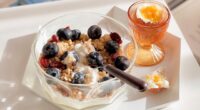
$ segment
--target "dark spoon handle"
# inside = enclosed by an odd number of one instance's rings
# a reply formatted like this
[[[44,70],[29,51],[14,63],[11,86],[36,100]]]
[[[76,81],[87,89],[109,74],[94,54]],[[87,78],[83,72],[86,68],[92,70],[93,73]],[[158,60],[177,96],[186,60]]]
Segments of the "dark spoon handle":
[[[120,70],[113,66],[109,64],[110,65],[106,65],[105,67],[105,71],[114,76],[118,78],[124,82],[137,89],[141,92],[143,92],[147,90],[147,83],[146,85],[145,81],[142,80],[127,73],[124,73],[126,72]]]

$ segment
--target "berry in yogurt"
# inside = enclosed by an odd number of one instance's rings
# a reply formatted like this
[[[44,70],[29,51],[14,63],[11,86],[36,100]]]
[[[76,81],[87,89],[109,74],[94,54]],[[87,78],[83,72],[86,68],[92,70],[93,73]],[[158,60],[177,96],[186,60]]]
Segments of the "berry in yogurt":
[[[105,47],[106,51],[111,54],[112,54],[116,53],[119,48],[119,44],[115,41],[111,40],[107,42],[106,41]]]
[[[54,77],[59,78],[60,78],[60,70],[56,68],[47,68],[46,71],[46,73]]]
[[[85,79],[85,74],[84,74],[80,72],[76,72],[73,77],[72,83],[75,84],[83,84]]]
[[[55,57],[58,53],[59,48],[58,47],[56,43],[49,43],[45,44],[42,50],[44,57],[50,58]]]
[[[107,34],[103,34],[101,28],[97,25],[93,25],[88,28],[86,35],[78,29],[72,29],[68,27],[64,28],[61,28],[57,30],[56,34],[52,35],[45,45],[43,47],[40,59],[39,60],[42,69],[49,75],[65,82],[75,84],[93,84],[109,80],[114,77],[110,75],[104,70],[104,65],[111,64],[120,69],[125,71],[129,67],[130,63],[127,57],[122,55],[121,47],[123,42],[120,35],[116,32],[112,32]]]
[[[81,32],[81,31],[77,29],[73,29],[75,30],[72,30],[72,35],[71,39],[72,41],[77,40],[80,38]]]
[[[97,52],[92,52],[87,56],[88,62],[88,63],[91,67],[95,68],[96,67],[103,66],[103,57]]]
[[[57,31],[57,36],[60,38],[58,39],[62,41],[63,40],[67,40],[71,39],[73,35],[72,31],[68,28],[62,28]]]
[[[116,67],[121,70],[125,70],[129,67],[130,63],[126,57],[122,56],[118,56],[115,60],[114,63],[115,67]]]
[[[91,26],[88,30],[88,36],[92,39],[99,39],[101,37],[102,31],[100,27],[96,25]]]

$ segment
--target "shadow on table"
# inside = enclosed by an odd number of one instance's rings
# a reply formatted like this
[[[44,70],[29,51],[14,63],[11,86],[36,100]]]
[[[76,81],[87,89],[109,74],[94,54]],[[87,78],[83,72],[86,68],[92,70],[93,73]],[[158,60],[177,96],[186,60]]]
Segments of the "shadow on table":
[[[7,43],[0,62],[0,110],[12,110],[10,109],[19,110],[27,109],[30,110],[37,110],[39,106],[40,108],[38,109],[43,110],[57,110],[57,108],[49,104],[45,101],[30,91],[30,90],[21,84],[27,62],[30,54],[31,46],[33,42],[35,34],[31,34],[13,39],[10,39]]]

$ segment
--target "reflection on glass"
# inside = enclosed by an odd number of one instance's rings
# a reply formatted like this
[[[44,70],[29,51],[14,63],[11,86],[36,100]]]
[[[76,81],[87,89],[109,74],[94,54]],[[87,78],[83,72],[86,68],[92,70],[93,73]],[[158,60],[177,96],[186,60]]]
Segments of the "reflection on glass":
[[[24,96],[19,96],[18,99],[18,101],[23,101],[24,100]]]
[[[2,103],[6,102],[7,98],[2,98],[1,101]]]
[[[5,109],[8,110],[12,110],[12,108],[13,107],[9,106]]]
[[[11,87],[15,87],[16,84],[14,83],[10,83],[9,87],[10,86]]]

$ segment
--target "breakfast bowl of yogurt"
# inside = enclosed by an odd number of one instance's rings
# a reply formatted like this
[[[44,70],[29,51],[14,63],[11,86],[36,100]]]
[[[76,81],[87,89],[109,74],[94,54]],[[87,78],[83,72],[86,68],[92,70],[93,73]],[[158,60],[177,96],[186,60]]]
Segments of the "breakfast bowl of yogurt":
[[[47,23],[40,28],[35,41],[32,48],[32,56],[34,57],[35,65],[37,68],[37,77],[38,77],[43,90],[46,95],[47,99],[62,108],[69,107],[80,109],[96,105],[112,103],[120,94],[122,94],[125,87],[124,83],[115,77],[111,75],[104,70],[104,66],[110,64],[119,69],[127,73],[130,73],[134,65],[137,49],[137,45],[135,39],[129,31],[124,25],[117,21],[107,16],[96,13],[83,12],[81,13],[70,13],[56,18]]]

